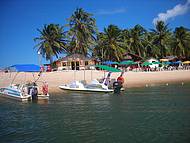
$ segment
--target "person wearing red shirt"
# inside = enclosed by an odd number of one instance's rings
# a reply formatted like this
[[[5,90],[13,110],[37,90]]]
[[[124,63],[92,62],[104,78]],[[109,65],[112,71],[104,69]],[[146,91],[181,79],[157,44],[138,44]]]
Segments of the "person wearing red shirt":
[[[117,78],[117,82],[118,82],[122,85],[124,83],[124,79],[123,76],[124,72],[122,72],[120,76]]]
[[[117,79],[118,82],[121,83],[121,86],[124,82],[124,78],[121,76],[120,75]]]
[[[123,76],[124,72],[120,73],[122,74],[117,78],[117,82],[116,80],[113,84],[114,93],[119,94],[121,90],[121,89],[123,86],[124,80]]]

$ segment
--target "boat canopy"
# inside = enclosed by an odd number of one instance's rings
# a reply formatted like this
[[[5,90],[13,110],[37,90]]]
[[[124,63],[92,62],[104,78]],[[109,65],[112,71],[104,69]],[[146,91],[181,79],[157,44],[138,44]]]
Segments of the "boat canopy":
[[[40,66],[33,64],[18,64],[10,66],[10,69],[14,70],[12,71],[21,72],[40,72]]]
[[[102,68],[100,69],[106,70],[112,72],[123,72],[119,69],[118,69],[104,65],[97,65],[94,67]]]

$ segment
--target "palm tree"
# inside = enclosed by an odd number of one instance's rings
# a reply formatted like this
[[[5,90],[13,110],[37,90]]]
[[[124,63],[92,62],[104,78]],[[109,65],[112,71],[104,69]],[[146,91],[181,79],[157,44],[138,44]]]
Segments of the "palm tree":
[[[141,25],[136,25],[135,27],[130,30],[130,47],[131,51],[138,55],[142,57],[142,55],[143,57],[145,53],[143,52],[145,52],[143,43],[144,37],[144,35],[146,31]]]
[[[185,28],[181,26],[182,27],[177,27],[174,32],[174,38],[173,49],[173,53],[177,56],[186,57],[190,56],[190,32],[189,33],[188,29]]]
[[[169,50],[168,47],[169,49],[169,43],[171,39],[171,33],[170,31],[172,30],[168,29],[168,25],[164,25],[166,24],[162,21],[157,21],[157,23],[155,29],[152,29],[152,33],[153,32],[155,37],[154,37],[155,39],[154,44],[158,46],[160,49],[160,57],[162,57],[166,56],[166,55]]]
[[[122,35],[121,31],[122,32],[117,26],[113,25],[109,25],[108,28],[104,28],[104,32],[99,34],[97,40],[97,44],[98,44],[94,50],[97,53],[99,53],[100,58],[104,60],[108,60],[119,61],[123,58],[123,55],[125,51],[123,47]]]
[[[95,35],[97,30],[96,27],[95,19],[91,16],[93,15],[86,12],[81,8],[77,8],[76,10],[69,19],[68,18],[69,24],[66,26],[69,26],[70,30],[69,30],[68,34],[71,40],[69,48],[70,48],[70,50],[71,54],[76,53],[82,54],[86,56],[91,48],[95,41]]]
[[[104,53],[105,49],[104,50],[105,46],[104,48],[105,34],[103,33],[98,33],[95,47],[93,50],[93,54],[92,52],[93,57],[94,57],[102,61],[103,63],[105,55]]]
[[[145,57],[151,57],[158,58],[159,54],[159,49],[154,43],[155,38],[154,40],[154,34],[151,32],[146,32],[144,36],[143,42],[145,53]]]
[[[126,52],[132,52],[131,45],[131,36],[130,38],[131,34],[130,36],[130,30],[126,29],[122,30],[122,40],[123,38],[122,42],[123,40],[123,46],[125,50],[126,48]]]
[[[64,51],[66,52],[66,44],[65,35],[62,27],[57,24],[50,24],[48,25],[44,25],[43,29],[42,30],[38,29],[37,28],[38,32],[39,30],[40,36],[35,38],[34,41],[39,43],[34,47],[38,47],[37,52],[39,52],[43,55],[42,56],[46,58],[46,60],[50,60],[50,64],[52,64],[53,56],[54,56],[58,57],[58,53],[59,54]]]

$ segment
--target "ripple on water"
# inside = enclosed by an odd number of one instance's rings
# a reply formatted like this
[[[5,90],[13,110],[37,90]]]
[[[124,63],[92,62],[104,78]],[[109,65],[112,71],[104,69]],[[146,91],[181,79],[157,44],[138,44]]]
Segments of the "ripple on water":
[[[22,103],[9,100],[0,99],[0,136],[1,142],[16,142],[20,143],[25,142],[91,142],[172,142],[187,142],[190,140],[189,136],[190,132],[190,87],[187,83],[184,86],[170,85],[166,87],[161,86],[157,87],[130,89],[120,95],[108,94],[86,93],[88,94],[78,93],[63,93],[52,95],[49,102],[41,103]]]

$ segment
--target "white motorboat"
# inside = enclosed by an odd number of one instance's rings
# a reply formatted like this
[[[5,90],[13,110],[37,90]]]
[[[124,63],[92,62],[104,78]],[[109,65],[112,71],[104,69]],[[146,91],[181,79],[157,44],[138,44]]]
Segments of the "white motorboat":
[[[13,84],[9,86],[4,88],[0,88],[0,93],[2,96],[3,97],[14,99],[22,101],[26,101],[31,100],[31,95],[23,93],[19,87],[20,86],[14,85]]]
[[[67,84],[59,86],[60,89],[75,91],[79,91],[94,92],[113,92],[113,89],[109,89],[108,86],[104,85],[106,84],[100,83],[96,80],[94,80],[89,84],[83,84],[83,83],[79,81],[75,81],[69,84]]]
[[[14,99],[22,101],[27,101],[37,99],[49,99],[48,88],[48,86],[46,82],[43,82],[42,89],[41,91],[39,88],[39,87],[36,83],[40,76],[40,74],[38,78],[38,79],[33,82],[29,83],[21,84],[13,84],[14,80],[15,79],[17,74],[16,74],[13,80],[9,86],[7,87],[0,88],[0,95],[3,97]],[[9,68],[11,68],[15,70],[17,72],[38,72],[40,71],[40,67],[36,65],[26,64],[28,65],[14,65]]]
[[[113,88],[109,88],[109,83],[108,83],[110,79],[111,73],[112,72],[122,72],[121,70],[106,66],[102,65],[98,67],[105,69],[104,70],[110,71],[109,72],[107,76],[103,81],[101,84],[98,80],[95,80],[97,79],[92,80],[90,84],[85,84],[80,81],[74,81],[69,84],[64,84],[59,86],[60,89],[73,91],[77,91],[92,92],[105,92],[103,93],[110,92],[114,92],[114,89]]]

